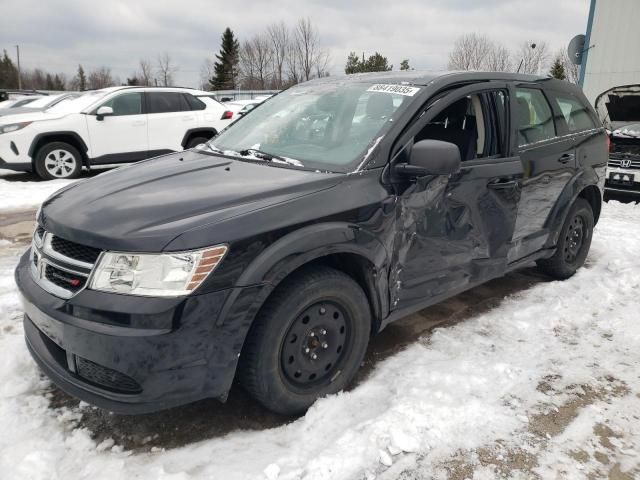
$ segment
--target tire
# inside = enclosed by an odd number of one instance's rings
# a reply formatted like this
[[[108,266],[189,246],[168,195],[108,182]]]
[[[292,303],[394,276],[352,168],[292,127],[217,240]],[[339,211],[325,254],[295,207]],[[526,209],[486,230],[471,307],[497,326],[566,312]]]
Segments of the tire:
[[[371,314],[366,295],[357,283],[344,273],[327,267],[314,267],[305,269],[289,277],[274,291],[258,314],[247,337],[240,360],[238,373],[240,384],[257,400],[268,409],[281,414],[293,415],[305,412],[318,398],[338,392],[348,386],[356,374],[365,355],[371,328]]]
[[[186,150],[187,149],[195,148],[198,144],[199,145],[203,143],[205,143],[210,139],[203,137],[194,137],[189,140],[186,146]]]
[[[538,260],[537,265],[545,273],[556,279],[566,279],[574,275],[577,270],[584,264],[591,244],[594,225],[594,215],[590,205],[584,198],[578,198],[572,206],[563,225],[554,255],[548,259]]]
[[[39,177],[45,180],[60,179],[68,179],[77,177],[80,173],[82,168],[82,157],[79,151],[73,146],[64,142],[52,142],[46,144],[37,151],[35,158],[35,170]]]

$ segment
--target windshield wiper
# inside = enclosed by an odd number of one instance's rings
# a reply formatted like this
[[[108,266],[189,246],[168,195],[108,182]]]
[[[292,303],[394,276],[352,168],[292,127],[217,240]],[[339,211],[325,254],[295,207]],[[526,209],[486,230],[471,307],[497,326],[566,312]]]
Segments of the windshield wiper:
[[[303,166],[303,164],[297,160],[284,157],[262,151],[258,149],[252,148],[248,148],[243,150],[238,151],[239,155],[246,156],[253,155],[266,161],[276,161],[299,167]]]

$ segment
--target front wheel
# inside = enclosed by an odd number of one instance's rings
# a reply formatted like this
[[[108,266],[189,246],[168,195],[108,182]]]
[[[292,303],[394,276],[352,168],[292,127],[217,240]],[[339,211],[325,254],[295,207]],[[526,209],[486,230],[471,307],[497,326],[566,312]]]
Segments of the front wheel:
[[[578,198],[570,209],[560,234],[555,253],[551,258],[537,261],[539,268],[549,275],[557,279],[566,279],[572,276],[585,262],[591,243],[594,225],[594,215],[590,204],[582,198]]]
[[[365,293],[355,281],[342,272],[326,267],[304,269],[285,280],[265,303],[249,333],[241,356],[239,368],[239,379],[244,388],[266,407],[275,412],[290,415],[302,413],[319,398],[342,390],[351,382],[359,368],[367,348],[371,325],[370,309]]]
[[[77,177],[80,173],[82,166],[82,158],[78,150],[70,144],[63,142],[53,142],[43,146],[38,151],[35,158],[35,171],[41,178],[46,180],[57,179],[68,179]]]

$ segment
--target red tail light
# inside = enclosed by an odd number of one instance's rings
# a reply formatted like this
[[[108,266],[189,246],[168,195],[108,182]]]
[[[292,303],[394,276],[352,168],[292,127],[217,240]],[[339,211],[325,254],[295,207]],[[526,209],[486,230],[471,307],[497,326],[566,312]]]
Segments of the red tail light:
[[[223,120],[227,119],[231,119],[233,115],[233,113],[234,112],[226,110],[222,115],[221,119]]]

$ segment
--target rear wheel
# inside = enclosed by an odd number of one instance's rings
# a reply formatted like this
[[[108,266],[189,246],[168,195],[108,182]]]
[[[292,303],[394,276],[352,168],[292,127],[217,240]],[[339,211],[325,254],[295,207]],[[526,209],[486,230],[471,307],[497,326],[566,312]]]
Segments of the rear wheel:
[[[572,276],[585,262],[591,243],[594,225],[594,216],[590,204],[582,198],[578,198],[571,208],[563,225],[555,254],[549,259],[540,260],[536,263],[544,272],[557,279],[566,279]]]
[[[35,159],[35,171],[41,178],[46,180],[75,178],[80,174],[82,166],[82,158],[78,150],[70,144],[63,142],[53,142],[45,145],[38,150]]]
[[[298,414],[303,412],[319,398],[342,390],[350,383],[358,370],[365,353],[370,333],[370,310],[366,296],[358,284],[344,273],[324,267],[303,270],[287,279],[269,298],[257,317],[247,338],[240,361],[239,378],[241,383],[258,401],[271,410],[284,414]]]

